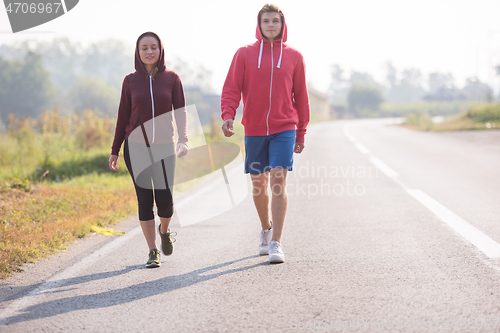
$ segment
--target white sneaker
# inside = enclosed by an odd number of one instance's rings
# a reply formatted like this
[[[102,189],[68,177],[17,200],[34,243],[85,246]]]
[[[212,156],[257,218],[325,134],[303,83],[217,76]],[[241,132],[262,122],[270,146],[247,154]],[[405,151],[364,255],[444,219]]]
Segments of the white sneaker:
[[[279,242],[275,241],[271,241],[269,245],[269,259],[270,263],[283,263],[285,258],[282,248],[281,244]]]
[[[269,244],[271,240],[272,236],[272,229],[262,229],[260,235],[259,254],[262,255],[268,255],[269,253]]]

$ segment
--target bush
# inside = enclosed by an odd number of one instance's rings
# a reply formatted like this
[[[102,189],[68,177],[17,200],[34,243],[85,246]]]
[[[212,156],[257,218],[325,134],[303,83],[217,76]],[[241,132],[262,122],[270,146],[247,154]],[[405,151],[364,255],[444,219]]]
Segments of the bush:
[[[406,120],[404,124],[408,126],[417,127],[422,129],[427,130],[431,128],[433,124],[432,119],[428,114],[424,113],[415,113],[408,116],[407,116]]]
[[[490,104],[485,106],[479,106],[471,108],[466,114],[467,117],[474,120],[476,122],[486,123],[487,122],[500,122],[500,104]]]
[[[101,118],[94,112],[90,110],[85,110],[83,114],[77,113],[75,116],[75,142],[78,147],[88,151],[90,148],[99,147],[107,143],[111,145],[113,135],[112,133],[114,124],[112,120],[107,117]]]
[[[351,111],[358,113],[363,110],[376,111],[379,109],[380,105],[383,101],[382,93],[378,88],[368,85],[354,84],[349,92],[348,97],[348,101]]]

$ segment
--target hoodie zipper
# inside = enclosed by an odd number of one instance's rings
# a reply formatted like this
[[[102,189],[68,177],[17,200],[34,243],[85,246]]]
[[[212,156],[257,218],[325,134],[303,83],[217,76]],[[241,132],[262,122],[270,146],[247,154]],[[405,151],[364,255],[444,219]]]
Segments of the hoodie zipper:
[[[153,76],[149,75],[150,88],[150,92],[152,105],[152,111],[153,129],[153,136],[152,143],[154,143],[155,137],[155,123],[154,106],[153,92],[152,87],[152,77]]]
[[[271,41],[271,79],[270,88],[269,101],[270,101],[268,113],[266,118],[267,134],[268,136],[269,134],[269,117],[271,109],[272,97],[272,92],[273,74],[274,63],[273,56],[273,41]]]

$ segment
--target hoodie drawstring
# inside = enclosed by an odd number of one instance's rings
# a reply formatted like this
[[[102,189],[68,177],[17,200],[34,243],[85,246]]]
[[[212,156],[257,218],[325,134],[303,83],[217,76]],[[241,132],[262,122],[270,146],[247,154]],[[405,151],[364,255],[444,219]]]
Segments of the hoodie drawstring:
[[[277,66],[277,68],[280,68],[282,56],[283,46],[283,38],[281,38],[281,45],[280,56]]]
[[[260,68],[261,60],[262,56],[263,44],[263,39],[261,39],[260,51],[258,61],[258,68]]]
[[[260,68],[261,60],[262,56],[263,44],[263,39],[261,39],[260,51],[259,53],[258,64],[258,68]],[[280,57],[277,66],[277,68],[280,68],[281,64],[283,48],[283,38],[281,38],[281,42]]]
[[[150,86],[150,90],[152,106],[152,110],[153,128],[153,136],[152,143],[154,143],[155,135],[155,123],[154,107],[154,103],[152,87],[152,77],[153,76],[149,75]]]

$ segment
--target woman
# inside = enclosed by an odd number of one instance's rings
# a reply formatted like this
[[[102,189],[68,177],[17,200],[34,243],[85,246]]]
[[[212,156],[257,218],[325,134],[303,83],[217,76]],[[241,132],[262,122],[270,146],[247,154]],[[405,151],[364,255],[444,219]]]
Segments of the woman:
[[[139,220],[149,249],[149,258],[145,267],[151,268],[160,266],[160,253],[156,245],[156,239],[153,206],[155,200],[160,221],[159,229],[162,250],[165,255],[173,254],[173,235],[168,228],[173,212],[172,190],[173,186],[173,174],[175,166],[175,155],[181,157],[187,154],[187,116],[183,89],[179,76],[174,72],[166,69],[164,49],[158,34],[147,32],[138,37],[135,53],[135,72],[126,76],[123,83],[115,134],[108,166],[113,170],[118,170],[117,162],[121,145],[124,141],[124,156],[125,162],[134,183],[138,201]],[[178,132],[178,142],[175,150],[174,128],[172,113],[174,114]]]

